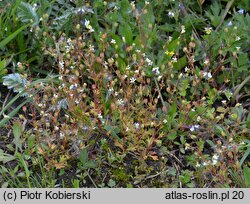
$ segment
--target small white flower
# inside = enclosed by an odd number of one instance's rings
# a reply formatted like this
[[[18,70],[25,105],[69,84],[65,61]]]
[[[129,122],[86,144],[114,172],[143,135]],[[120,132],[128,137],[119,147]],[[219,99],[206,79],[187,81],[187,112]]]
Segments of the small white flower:
[[[68,38],[67,40],[67,44],[71,45],[72,43],[72,42],[71,38]]]
[[[114,90],[112,86],[111,89],[110,87],[108,91],[110,92],[114,92],[112,91]]]
[[[128,132],[130,130],[127,126],[126,128],[126,132]]]
[[[200,126],[198,125],[193,125],[190,127],[190,131],[192,131],[192,132],[198,129],[199,129]]]
[[[79,98],[78,100],[77,98],[75,101],[76,104],[79,104],[80,102]]]
[[[185,67],[185,72],[189,72],[191,70],[189,68]]]
[[[158,75],[160,74],[159,67],[155,67],[152,69],[152,73]]]
[[[54,128],[56,131],[59,130],[58,126],[54,126],[56,127]]]
[[[61,132],[60,133],[60,137],[61,139],[64,138],[65,134]]]
[[[22,63],[18,62],[17,65],[20,69],[22,67]]]
[[[168,38],[168,42],[171,42],[173,38],[174,37],[170,36]]]
[[[183,77],[183,73],[180,73],[178,77],[178,79],[181,79]]]
[[[116,42],[113,38],[111,41],[111,44],[116,44]]]
[[[134,123],[135,129],[139,129],[140,125],[139,123],[135,123],[135,125]]]
[[[197,118],[197,122],[198,122],[202,119],[201,118],[199,115]]]
[[[90,24],[90,21],[85,19],[85,24],[84,22],[85,26],[86,28],[87,26],[87,29]]]
[[[236,36],[235,40],[238,41],[241,39],[239,36]]]
[[[36,9],[38,6],[38,4],[36,3],[33,4],[33,9]]]
[[[240,47],[236,47],[237,51],[241,50],[240,49]]]
[[[244,10],[242,9],[241,9],[237,12],[240,14],[244,14]]]
[[[185,26],[183,24],[181,27],[181,34],[184,34],[185,32]]]
[[[173,13],[175,12],[169,11],[168,14],[169,17],[174,17],[175,14]]]
[[[130,83],[135,83],[136,79],[133,77],[130,78]]]
[[[78,85],[76,83],[72,85],[70,85],[70,90],[72,90],[76,89]]]
[[[135,52],[140,53],[141,51],[142,50],[136,49]]]
[[[232,27],[232,21],[228,21],[230,22],[226,25],[230,27],[231,25]]]
[[[118,99],[117,103],[118,105],[122,105],[123,107],[124,103],[123,99]]]
[[[188,52],[188,51],[187,47],[184,47],[183,50],[184,52]]]
[[[201,165],[197,162],[195,166],[196,167],[200,167]]]
[[[226,104],[228,102],[225,100],[220,101],[224,104]]]
[[[131,1],[130,4],[133,10],[135,9],[135,1]]]
[[[185,143],[185,150],[191,149],[189,148],[191,147],[189,143]]]
[[[164,119],[163,122],[165,124],[168,122],[167,119]]]
[[[209,72],[208,72],[207,76],[210,80],[212,78],[212,74]]]
[[[177,62],[177,58],[175,56],[172,58],[172,62],[175,62],[173,63]]]
[[[204,163],[201,165],[206,166],[209,164],[207,162],[202,162]]]
[[[158,82],[159,81],[162,79],[162,75],[159,75],[157,78]]]
[[[209,35],[211,33],[212,29],[211,27],[207,27],[204,29],[207,35]]]
[[[130,65],[127,65],[126,70],[130,70],[131,69]]]
[[[211,79],[212,78],[212,74],[209,72],[203,72],[203,77],[207,79]]]
[[[234,106],[237,107],[238,107],[242,105],[241,103],[238,103]]]
[[[194,126],[191,126],[190,129],[192,131],[196,130],[195,129]]]
[[[118,96],[119,93],[117,92],[115,92],[115,96]]]
[[[52,96],[57,99],[59,97],[57,96],[59,95],[55,94]]]
[[[149,5],[149,1],[145,1],[145,5]]]
[[[70,49],[70,46],[65,46],[66,52],[67,53],[69,53]]]
[[[94,52],[95,50],[93,45],[89,45],[89,47],[90,51]]]
[[[91,32],[94,32],[94,30],[90,24],[90,21],[85,19],[85,23],[84,23],[86,28]]]
[[[59,68],[64,69],[64,61],[59,61]]]
[[[216,165],[216,164],[218,161],[219,156],[217,155],[213,155],[212,160],[212,164],[215,165]]]
[[[101,113],[99,113],[98,116],[99,119],[102,119],[103,117]]]
[[[204,62],[205,65],[208,65],[209,63],[209,59],[206,59]]]
[[[153,62],[148,58],[145,59],[145,61],[149,64],[147,65],[152,66],[153,64]]]

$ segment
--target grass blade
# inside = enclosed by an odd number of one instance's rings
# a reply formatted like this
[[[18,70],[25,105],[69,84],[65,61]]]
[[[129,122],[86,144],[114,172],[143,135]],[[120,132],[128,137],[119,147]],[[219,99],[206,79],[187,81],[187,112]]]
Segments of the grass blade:
[[[21,32],[29,26],[30,26],[30,24],[26,24],[28,25],[25,25],[21,27],[6,38],[0,42],[0,48],[3,49],[6,44],[7,44],[12,40]]]

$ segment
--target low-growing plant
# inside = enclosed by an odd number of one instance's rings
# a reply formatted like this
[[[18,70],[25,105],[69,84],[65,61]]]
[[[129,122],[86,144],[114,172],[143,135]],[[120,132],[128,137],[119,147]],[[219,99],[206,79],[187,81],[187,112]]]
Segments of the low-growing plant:
[[[18,38],[20,44],[25,35],[29,35],[32,50],[37,51],[34,57],[43,56],[35,61],[24,57],[17,65],[17,71],[3,76],[3,84],[18,94],[4,105],[0,113],[3,118],[0,122],[0,126],[12,126],[13,141],[6,150],[0,152],[0,160],[6,163],[2,168],[4,185],[15,186],[80,187],[84,186],[101,187],[247,187],[249,170],[247,165],[249,153],[249,64],[249,38],[246,28],[250,22],[246,4],[232,1],[207,3],[203,1],[141,1],[135,2],[126,0],[110,2],[96,0],[91,3],[56,1],[45,1],[36,8],[31,7],[35,1],[20,2],[13,11],[19,18],[18,25],[30,22],[34,33],[24,34],[20,31],[23,35]],[[0,70],[6,70],[8,57],[4,57],[1,61]],[[12,111],[8,110],[20,97],[22,102]],[[6,165],[15,165],[14,170],[9,170]],[[11,44],[3,50],[8,54]],[[0,41],[5,45],[12,41]],[[18,111],[19,117],[12,120]],[[7,180],[10,174],[13,182]],[[49,173],[42,170],[43,165]],[[30,39],[35,39],[40,42],[34,42]],[[40,65],[44,62],[46,66]]]

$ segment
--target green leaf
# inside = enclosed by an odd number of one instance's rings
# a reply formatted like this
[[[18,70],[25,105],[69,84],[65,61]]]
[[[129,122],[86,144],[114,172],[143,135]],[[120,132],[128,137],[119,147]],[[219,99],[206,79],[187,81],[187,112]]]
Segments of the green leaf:
[[[246,122],[247,128],[250,128],[250,111],[248,114],[248,118],[247,116]]]
[[[108,186],[112,188],[113,187],[117,184],[116,183],[114,180],[110,179],[108,183]]]
[[[1,162],[5,163],[13,160],[17,158],[16,157],[12,155],[5,153],[4,152],[1,148],[0,151],[0,162]]]
[[[123,37],[125,37],[126,43],[129,45],[131,45],[133,41],[133,36],[131,28],[128,24],[124,24],[124,22],[120,27],[120,32]]]
[[[179,70],[186,66],[187,65],[187,61],[186,56],[181,57],[175,64],[174,62],[174,66],[173,64],[175,70]]]
[[[3,77],[4,81],[3,80],[3,85],[7,86],[9,90],[10,89],[13,89],[14,92],[18,92],[19,93],[25,90],[25,89],[29,83],[26,78],[25,78],[19,74],[17,73],[13,73],[15,74],[10,74]],[[27,96],[27,93],[25,93],[21,96]]]
[[[39,19],[37,14],[36,12],[29,3],[21,2],[21,3],[18,8],[17,10],[17,14],[20,20],[24,23],[31,23],[35,24],[35,25],[39,23]]]
[[[206,140],[206,141],[212,148],[216,147],[216,146],[213,141],[209,140]]]
[[[96,166],[96,165],[95,161],[89,160],[88,157],[88,153],[86,148],[81,151],[79,159],[81,163],[80,167],[83,169],[95,168]]]
[[[172,103],[171,107],[170,105],[169,113],[169,117],[174,118],[174,117],[176,114],[177,108],[177,104],[176,103]]]
[[[175,31],[175,24],[173,24],[165,23],[164,25],[160,26],[159,25],[159,29],[166,32],[170,32]]]
[[[245,54],[240,54],[238,58],[238,62],[239,66],[246,65],[248,62],[248,56],[245,52]]]
[[[87,149],[83,149],[80,154],[80,157],[79,158],[82,164],[86,163],[88,160],[88,154]]]
[[[89,160],[89,161],[85,163],[85,168],[95,168],[96,166],[96,162],[91,160]]]
[[[128,19],[129,18],[130,6],[130,5],[128,0],[122,0],[121,3],[121,14],[123,18]]]
[[[6,67],[6,63],[7,64],[5,59],[4,58],[1,62],[0,60],[0,71],[4,69]]]
[[[174,140],[177,136],[177,133],[175,132],[171,132],[173,133],[168,134],[167,138],[170,140]]]
[[[247,143],[248,143],[248,146],[246,151],[240,161],[240,165],[242,165],[246,159],[250,154],[250,141],[246,139],[247,140],[242,140]]]
[[[243,167],[243,171],[244,179],[246,184],[246,188],[249,188],[250,186],[250,168],[246,166]]]
[[[29,99],[26,100],[15,108],[15,109],[6,116],[3,116],[5,117],[1,120],[0,121],[0,128],[4,126],[14,115],[16,115],[21,108],[23,106],[29,101],[31,100]]]
[[[7,64],[6,60],[4,58],[1,62],[0,60],[0,82],[2,82],[2,77],[6,75],[8,71],[7,70],[6,68]]]
[[[12,40],[21,32],[29,26],[30,26],[30,24],[26,24],[28,25],[25,25],[21,27],[6,38],[0,42],[0,48],[3,49],[6,44],[7,44]]]
[[[178,46],[180,42],[180,41],[178,38],[173,40],[166,46],[166,51],[172,52],[170,51],[175,52],[176,50],[176,49]]]
[[[222,17],[221,6],[217,1],[214,1],[214,2],[211,6],[209,11],[206,11],[206,17],[207,15],[210,19],[213,26],[216,27],[218,26]]]
[[[16,146],[17,147],[18,147],[21,152],[22,148],[22,145],[20,137],[21,137],[22,128],[20,123],[21,122],[17,121],[13,124],[12,130],[13,129],[14,138],[13,142]]]

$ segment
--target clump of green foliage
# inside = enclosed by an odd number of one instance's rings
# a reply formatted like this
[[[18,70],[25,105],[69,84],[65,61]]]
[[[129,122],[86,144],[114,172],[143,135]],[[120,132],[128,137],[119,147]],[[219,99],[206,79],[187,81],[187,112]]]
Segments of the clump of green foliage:
[[[0,40],[0,47],[3,54],[0,60],[0,76],[4,86],[10,90],[8,95],[3,93],[4,99],[0,113],[0,126],[5,128],[0,132],[4,145],[0,152],[2,186],[19,187],[211,187],[249,187],[250,121],[250,114],[248,110],[250,105],[249,90],[250,73],[249,66],[249,36],[247,32],[250,22],[248,1],[216,1],[210,4],[203,1],[127,1],[102,1],[96,0],[92,2],[72,1],[68,2],[56,1],[12,1],[3,4],[2,8],[11,8],[3,13],[0,20],[2,30],[0,37],[9,36],[4,40]],[[14,28],[5,27],[11,19],[15,21]],[[11,132],[3,131],[10,126]],[[12,135],[12,141],[6,135]],[[13,46],[17,42],[18,47]]]

